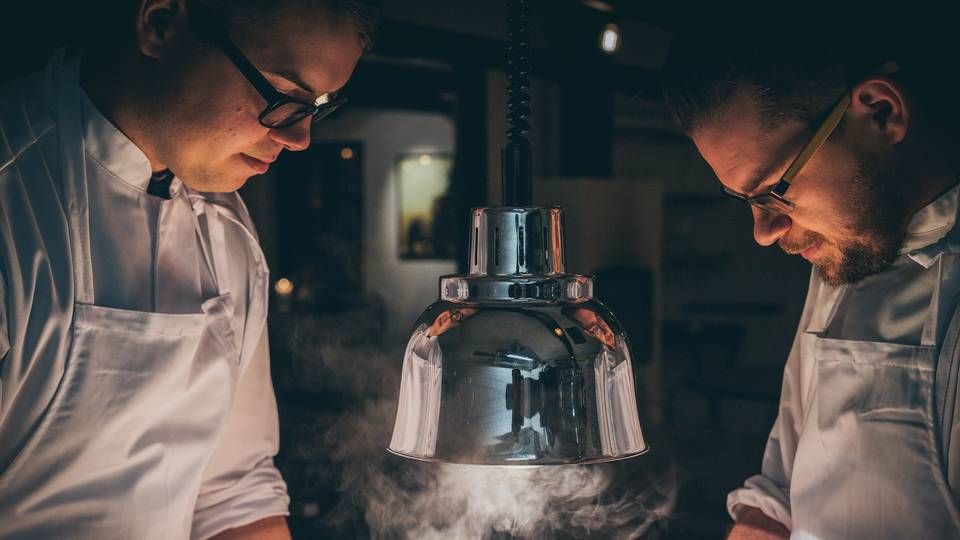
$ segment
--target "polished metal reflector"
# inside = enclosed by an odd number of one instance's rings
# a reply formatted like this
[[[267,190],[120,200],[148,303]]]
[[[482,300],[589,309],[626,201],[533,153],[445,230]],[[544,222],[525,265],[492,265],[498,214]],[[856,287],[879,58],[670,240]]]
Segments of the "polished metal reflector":
[[[473,210],[469,274],[445,276],[440,279],[440,299],[425,310],[416,323],[404,356],[401,387],[395,426],[389,451],[409,458],[450,463],[504,465],[586,464],[638,456],[647,450],[638,417],[630,350],[626,336],[611,312],[594,297],[591,277],[565,273],[563,217],[560,208],[522,207],[498,207]]]

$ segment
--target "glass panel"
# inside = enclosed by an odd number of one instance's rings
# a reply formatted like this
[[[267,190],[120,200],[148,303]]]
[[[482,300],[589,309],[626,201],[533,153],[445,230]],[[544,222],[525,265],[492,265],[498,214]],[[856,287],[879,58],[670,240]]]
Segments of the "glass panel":
[[[261,122],[267,126],[276,127],[280,127],[298,120],[302,119],[313,111],[312,107],[292,102],[287,102],[270,111],[261,118]]]
[[[789,213],[793,210],[793,206],[774,197],[769,195],[767,196],[761,196],[750,200],[751,204],[765,210],[783,213]]]
[[[731,198],[744,202],[749,198],[744,195],[729,189],[725,186],[721,184],[720,189],[721,193]]]
[[[453,213],[450,189],[452,165],[452,157],[446,154],[423,153],[399,156],[396,163],[400,220],[399,235],[399,253],[401,258],[450,259],[455,257],[456,241],[454,226],[456,217]]]

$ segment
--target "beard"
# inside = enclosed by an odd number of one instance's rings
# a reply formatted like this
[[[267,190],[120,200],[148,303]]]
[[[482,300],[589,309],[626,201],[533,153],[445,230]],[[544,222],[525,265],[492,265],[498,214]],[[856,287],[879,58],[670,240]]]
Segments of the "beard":
[[[858,165],[856,173],[843,195],[852,223],[849,236],[857,240],[832,242],[820,234],[808,230],[798,242],[785,243],[781,240],[780,247],[789,253],[796,253],[800,246],[810,246],[818,243],[822,246],[834,246],[840,257],[830,256],[812,262],[821,278],[830,285],[837,286],[856,283],[889,268],[897,258],[905,237],[910,217],[904,203],[905,197],[902,179],[894,160],[882,158],[864,151],[858,151]]]

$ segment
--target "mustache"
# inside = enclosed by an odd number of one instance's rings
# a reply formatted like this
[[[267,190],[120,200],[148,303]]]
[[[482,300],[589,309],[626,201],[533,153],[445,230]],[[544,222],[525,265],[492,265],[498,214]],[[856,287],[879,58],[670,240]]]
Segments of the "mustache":
[[[796,255],[801,253],[810,247],[819,243],[824,243],[825,239],[822,235],[810,231],[806,231],[797,239],[792,239],[785,237],[781,238],[778,242],[778,246],[785,252],[790,255]]]

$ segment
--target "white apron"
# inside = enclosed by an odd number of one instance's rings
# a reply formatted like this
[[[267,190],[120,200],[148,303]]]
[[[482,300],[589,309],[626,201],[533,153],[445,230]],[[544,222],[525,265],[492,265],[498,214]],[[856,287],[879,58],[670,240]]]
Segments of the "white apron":
[[[954,298],[940,298],[942,284],[957,277],[944,275],[943,257],[958,257],[956,249],[946,249],[927,271],[937,272],[938,278],[925,319],[920,346],[846,340],[823,337],[843,298],[834,303],[833,312],[821,327],[808,329],[801,339],[801,365],[812,366],[814,382],[803,398],[805,415],[792,474],[790,492],[794,539],[960,539],[960,514],[947,484],[944,464],[949,430],[941,436],[941,425],[952,426],[953,403],[944,384],[935,385],[935,381],[956,381],[949,374],[958,365],[955,360],[960,319]],[[941,309],[952,314],[947,332],[938,332]],[[957,227],[941,243],[956,243]],[[944,418],[945,409],[950,409],[951,419]],[[935,340],[944,334],[942,347]]]
[[[61,382],[34,434],[0,478],[0,538],[152,539],[188,538],[201,479],[234,396],[242,349],[252,350],[258,335],[233,326],[233,300],[226,290],[228,266],[223,241],[214,250],[203,238],[200,217],[206,217],[210,235],[223,236],[223,224],[212,213],[223,216],[227,209],[198,199],[184,188],[162,205],[161,216],[176,215],[168,222],[188,233],[182,240],[195,243],[199,233],[209,274],[205,279],[215,292],[195,313],[181,314],[141,312],[94,305],[83,144],[77,92],[68,89],[76,83],[76,71],[62,70],[58,80],[58,120],[63,180],[69,215],[75,290],[71,345]],[[247,327],[262,323],[265,317],[265,294],[251,294]],[[260,287],[268,277],[262,263],[250,289]]]

